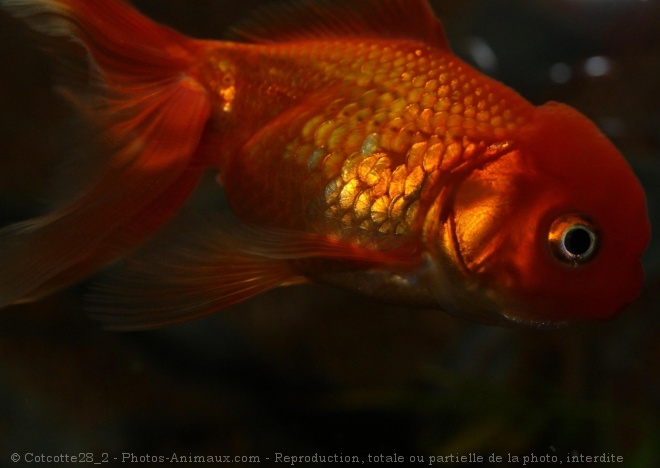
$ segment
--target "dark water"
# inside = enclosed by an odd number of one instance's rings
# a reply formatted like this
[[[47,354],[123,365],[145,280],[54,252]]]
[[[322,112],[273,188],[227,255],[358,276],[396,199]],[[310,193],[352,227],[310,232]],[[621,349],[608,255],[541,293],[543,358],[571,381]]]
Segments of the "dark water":
[[[398,466],[428,466],[432,456],[469,455],[484,457],[484,466],[493,453],[503,460],[490,466],[516,466],[513,457],[557,457],[566,464],[568,455],[621,455],[624,466],[653,467],[660,461],[660,296],[660,246],[656,235],[644,258],[648,281],[640,299],[615,321],[557,330],[502,329],[475,325],[435,312],[386,307],[324,286],[305,286],[273,291],[219,314],[192,323],[152,332],[108,333],[82,314],[76,289],[35,304],[11,307],[0,314],[0,466],[10,466],[11,453],[43,455],[90,453],[96,462],[134,453],[137,466],[161,466],[147,456],[198,455],[260,456],[262,466],[276,465],[276,454],[361,456],[397,454],[407,460]],[[596,121],[624,153],[646,187],[653,225],[660,223],[660,2],[655,0],[458,0],[433,2],[443,20],[455,52],[521,92],[535,104],[554,99],[573,105]],[[75,154],[86,134],[83,123],[52,88],[58,83],[57,64],[33,47],[34,38],[13,21],[0,16],[0,45],[0,221],[4,224],[46,211],[62,154],[78,162],[85,156]],[[193,36],[220,37],[227,26],[263,2],[217,0],[138,2],[146,13]],[[422,457],[424,464],[410,464],[409,456]]]

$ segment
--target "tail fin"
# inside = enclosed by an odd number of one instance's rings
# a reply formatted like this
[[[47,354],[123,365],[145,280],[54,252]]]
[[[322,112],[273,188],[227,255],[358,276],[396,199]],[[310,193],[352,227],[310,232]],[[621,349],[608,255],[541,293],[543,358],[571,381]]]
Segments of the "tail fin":
[[[157,78],[166,73],[175,74],[190,65],[193,58],[194,42],[175,31],[150,20],[120,0],[0,0],[0,7],[13,16],[22,20],[35,30],[51,36],[66,36],[83,45],[90,52],[93,61],[106,75],[109,80],[124,78],[133,83],[136,76]]]
[[[42,33],[54,36],[66,36],[85,46],[101,93],[91,110],[109,156],[84,192],[68,204],[44,216],[0,229],[0,308],[15,302],[33,299],[78,281],[148,238],[175,213],[193,189],[202,172],[202,165],[194,161],[210,112],[210,104],[205,88],[186,72],[195,64],[196,42],[153,22],[119,0],[0,0],[0,7]]]

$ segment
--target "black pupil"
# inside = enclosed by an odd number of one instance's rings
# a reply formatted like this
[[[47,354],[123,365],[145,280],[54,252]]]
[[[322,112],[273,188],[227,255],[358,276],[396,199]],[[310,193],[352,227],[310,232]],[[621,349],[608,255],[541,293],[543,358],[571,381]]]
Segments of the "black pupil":
[[[590,249],[592,242],[590,234],[587,229],[581,227],[577,227],[568,231],[564,239],[564,246],[569,253],[576,256],[584,255]]]

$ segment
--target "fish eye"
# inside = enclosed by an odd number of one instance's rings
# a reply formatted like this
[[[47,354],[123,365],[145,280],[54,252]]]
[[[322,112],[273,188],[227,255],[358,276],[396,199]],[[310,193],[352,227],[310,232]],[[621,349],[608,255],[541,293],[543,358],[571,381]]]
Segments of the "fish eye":
[[[582,216],[571,214],[558,217],[551,225],[548,236],[548,244],[551,252],[560,262],[573,267],[579,267],[593,259],[597,253],[599,241],[599,235],[596,226],[590,221]]]

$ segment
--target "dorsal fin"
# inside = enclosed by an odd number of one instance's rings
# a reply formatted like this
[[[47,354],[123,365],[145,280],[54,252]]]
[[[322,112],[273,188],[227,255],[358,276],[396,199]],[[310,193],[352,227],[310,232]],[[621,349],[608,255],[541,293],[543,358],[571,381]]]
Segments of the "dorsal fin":
[[[231,31],[232,36],[252,42],[265,43],[327,39],[360,38],[416,39],[437,47],[448,49],[448,43],[441,23],[435,16],[427,0],[295,0],[281,5],[264,7]]]

